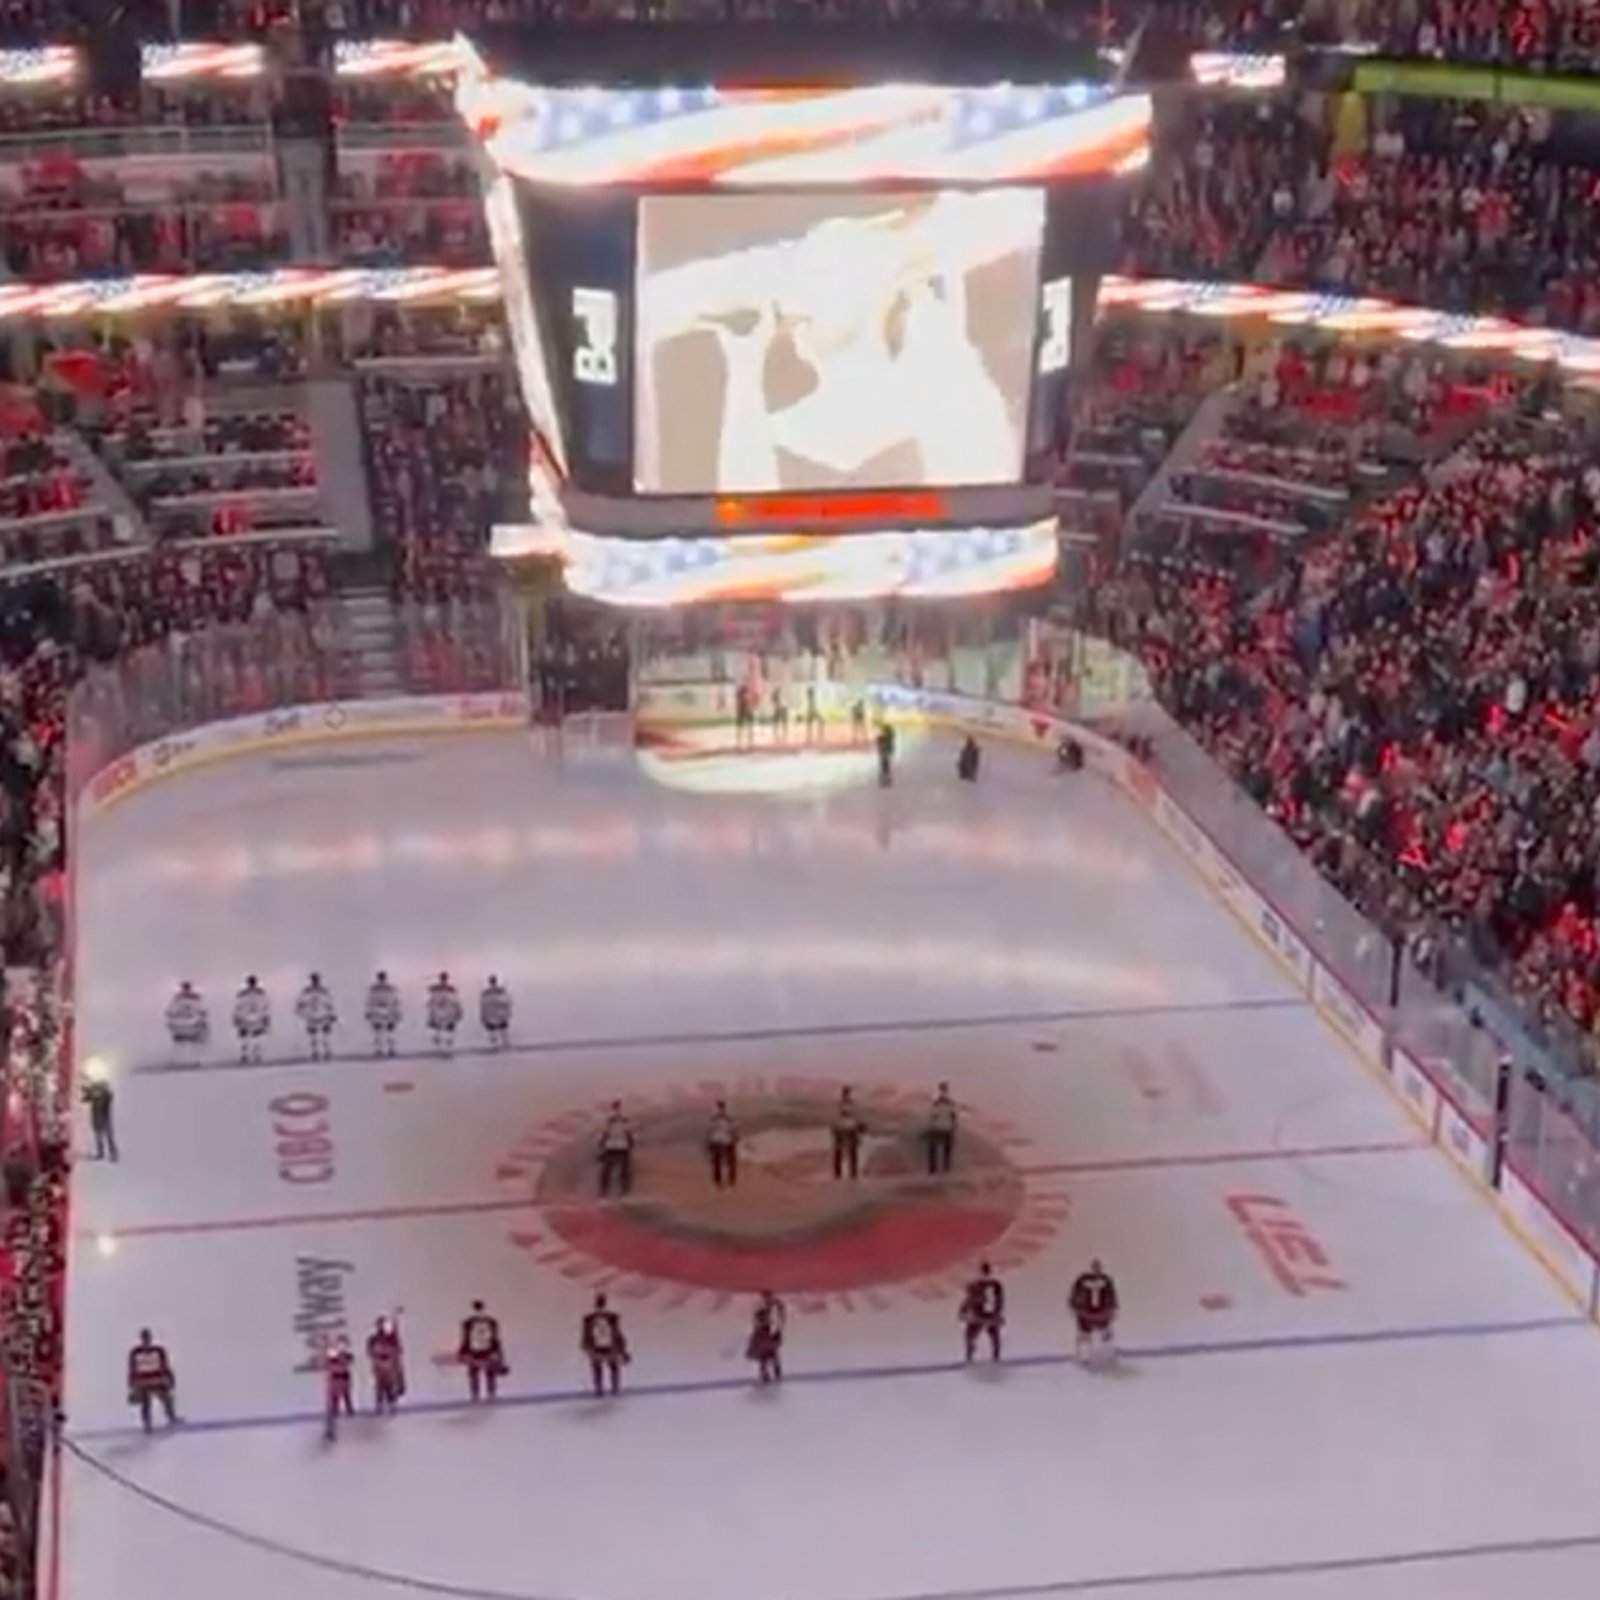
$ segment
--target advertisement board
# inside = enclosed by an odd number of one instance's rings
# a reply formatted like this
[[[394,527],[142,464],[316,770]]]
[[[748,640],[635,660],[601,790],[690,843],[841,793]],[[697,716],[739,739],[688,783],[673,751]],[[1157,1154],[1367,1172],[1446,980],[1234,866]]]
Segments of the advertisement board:
[[[527,695],[507,693],[396,697],[380,700],[307,704],[231,719],[153,741],[117,757],[88,779],[77,805],[80,822],[157,781],[194,772],[227,759],[297,748],[305,745],[363,738],[513,730],[527,727],[532,713]]]

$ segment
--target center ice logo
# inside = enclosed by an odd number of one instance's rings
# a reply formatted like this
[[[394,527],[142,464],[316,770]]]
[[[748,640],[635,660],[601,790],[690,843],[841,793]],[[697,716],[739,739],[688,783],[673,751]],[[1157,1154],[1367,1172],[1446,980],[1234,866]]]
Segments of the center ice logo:
[[[597,1193],[597,1142],[604,1112],[590,1109],[566,1115],[526,1138],[498,1171],[502,1182],[533,1190],[540,1224],[513,1233],[513,1241],[541,1265],[632,1298],[713,1304],[767,1287],[806,1305],[887,1306],[886,1290],[936,1300],[958,1290],[974,1259],[987,1255],[1002,1270],[1018,1267],[1052,1241],[1067,1215],[1067,1198],[1055,1180],[1031,1176],[1021,1132],[963,1107],[953,1168],[947,1176],[927,1176],[924,1145],[929,1096],[882,1087],[857,1090],[864,1126],[858,1177],[834,1177],[831,1131],[841,1085],[829,1080],[786,1078],[705,1084],[626,1106],[635,1137],[635,1186],[628,1198],[602,1200]],[[725,1099],[739,1132],[738,1186],[718,1189],[712,1182],[706,1146],[707,1125],[717,1099]]]

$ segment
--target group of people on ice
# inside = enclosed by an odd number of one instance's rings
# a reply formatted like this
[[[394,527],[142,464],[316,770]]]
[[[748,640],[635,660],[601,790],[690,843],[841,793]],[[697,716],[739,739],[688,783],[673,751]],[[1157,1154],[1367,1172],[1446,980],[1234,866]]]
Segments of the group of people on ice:
[[[255,975],[250,975],[236,995],[231,1016],[241,1063],[260,1063],[264,1042],[272,1029],[273,1012],[270,997]],[[183,981],[165,1012],[168,1031],[179,1061],[194,1061],[209,1043],[211,1033],[208,1006],[190,981]],[[310,1060],[331,1059],[333,1034],[340,1023],[335,999],[319,973],[313,972],[300,992],[293,1011],[306,1033]],[[367,990],[363,1017],[370,1031],[372,1054],[380,1058],[393,1057],[403,1013],[400,991],[385,971],[378,971]],[[424,1020],[433,1050],[442,1054],[452,1053],[465,1010],[458,990],[449,973],[441,972],[425,991]],[[479,995],[479,1020],[491,1051],[509,1047],[513,1005],[510,994],[498,978],[491,975]]]
[[[1114,1355],[1113,1335],[1119,1305],[1116,1286],[1097,1259],[1074,1283],[1068,1300],[1076,1328],[1076,1357],[1087,1365]],[[455,1358],[466,1374],[470,1403],[494,1401],[509,1370],[499,1324],[482,1301],[475,1301],[461,1323]],[[598,1397],[616,1396],[621,1392],[622,1371],[633,1359],[620,1316],[599,1292],[579,1325],[579,1349],[587,1365],[592,1393]],[[166,1350],[146,1328],[127,1357],[129,1398],[146,1432],[152,1429],[157,1409],[169,1427],[178,1424],[175,1370]],[[991,1361],[1002,1361],[1002,1333],[1006,1319],[1006,1289],[986,1261],[964,1291],[959,1308],[966,1363],[974,1362],[985,1344]],[[378,1319],[365,1342],[374,1416],[393,1415],[406,1393],[405,1356],[398,1311]],[[758,1386],[781,1383],[788,1314],[784,1302],[771,1291],[762,1291],[753,1309],[744,1354],[754,1367]],[[348,1338],[340,1334],[328,1343],[319,1359],[325,1380],[324,1431],[329,1442],[335,1439],[341,1418],[355,1417],[355,1353]]]

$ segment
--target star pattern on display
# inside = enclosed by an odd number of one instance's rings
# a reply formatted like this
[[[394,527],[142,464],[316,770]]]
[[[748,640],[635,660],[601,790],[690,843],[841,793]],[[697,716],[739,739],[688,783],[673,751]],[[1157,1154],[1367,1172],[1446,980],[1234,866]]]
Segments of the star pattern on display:
[[[573,539],[569,574],[577,591],[623,604],[682,604],[733,594],[781,600],[839,592],[927,595],[974,592],[1034,581],[1053,568],[1056,551],[1056,520],[1022,526],[924,529],[843,535],[677,538],[653,542],[580,535]]]
[[[950,151],[960,151],[1081,114],[1090,105],[1110,99],[1113,92],[1109,86],[1072,83],[1059,85],[1022,87],[1006,85],[955,91],[946,113]]]
[[[549,91],[535,100],[524,135],[528,148],[549,150],[581,146],[612,137],[620,127],[632,133],[666,128],[714,109],[722,102],[717,90],[706,86],[691,88],[669,87],[657,89],[623,90],[582,89]]]

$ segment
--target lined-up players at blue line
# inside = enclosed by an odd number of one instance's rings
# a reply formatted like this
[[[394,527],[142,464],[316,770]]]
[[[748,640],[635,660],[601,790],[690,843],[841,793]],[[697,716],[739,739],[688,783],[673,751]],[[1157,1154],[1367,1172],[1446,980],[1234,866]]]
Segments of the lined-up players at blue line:
[[[183,981],[167,1007],[166,1023],[178,1064],[196,1064],[203,1058],[211,1037],[208,1004],[190,981]],[[259,1064],[273,1021],[272,1001],[255,975],[249,975],[235,997],[231,1016],[241,1064]],[[339,1019],[335,999],[318,972],[310,974],[295,1003],[294,1015],[305,1031],[310,1060],[330,1060]],[[400,992],[385,971],[378,971],[367,990],[363,1014],[370,1033],[372,1056],[392,1058],[404,1013]],[[426,990],[423,1018],[433,1052],[447,1056],[455,1052],[457,1032],[466,1014],[458,990],[449,973],[442,971]],[[489,1050],[498,1051],[509,1047],[513,1008],[510,993],[496,976],[490,976],[480,993],[478,1015]]]
[[[1067,1298],[1076,1333],[1074,1357],[1086,1369],[1100,1369],[1118,1359],[1114,1333],[1120,1303],[1113,1279],[1097,1258],[1074,1280]],[[634,1357],[620,1317],[601,1291],[579,1321],[579,1348],[589,1368],[590,1390],[595,1398],[617,1397],[621,1391],[623,1370]],[[499,1321],[476,1299],[462,1322],[454,1362],[466,1373],[469,1405],[497,1400],[500,1382],[510,1371]],[[958,1311],[966,1366],[976,1362],[981,1341],[987,1343],[990,1363],[1001,1363],[1006,1290],[986,1260],[963,1291]],[[175,1373],[168,1352],[143,1329],[128,1358],[129,1402],[138,1409],[142,1431],[151,1432],[153,1403],[159,1403],[169,1427],[178,1426]],[[378,1318],[365,1346],[371,1376],[373,1415],[393,1416],[407,1393],[404,1346],[398,1309]],[[777,1385],[784,1379],[783,1356],[789,1321],[786,1305],[773,1290],[761,1290],[753,1307],[744,1352],[762,1389]],[[354,1393],[355,1354],[345,1334],[327,1341],[315,1363],[322,1371],[325,1385],[324,1438],[331,1443],[337,1438],[339,1419],[357,1414]]]

